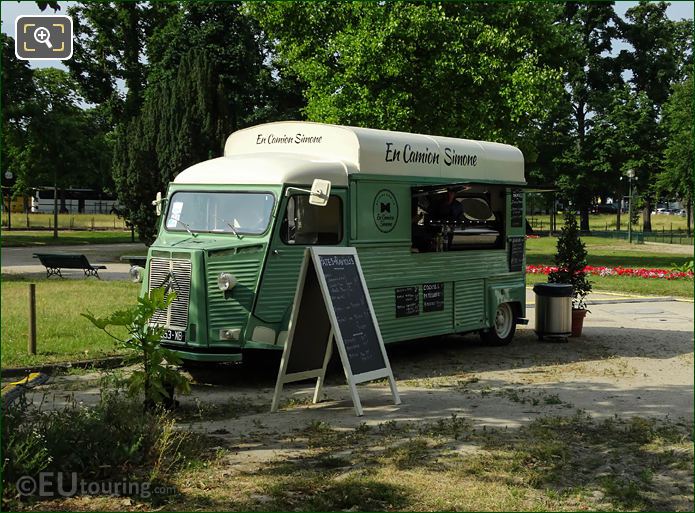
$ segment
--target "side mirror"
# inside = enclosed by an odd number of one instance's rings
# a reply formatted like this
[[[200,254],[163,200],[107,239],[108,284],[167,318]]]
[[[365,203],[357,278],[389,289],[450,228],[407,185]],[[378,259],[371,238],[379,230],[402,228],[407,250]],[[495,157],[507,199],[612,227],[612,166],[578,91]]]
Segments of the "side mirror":
[[[326,206],[330,195],[331,186],[331,182],[329,180],[315,179],[312,184],[309,201],[310,205],[322,206]]]
[[[152,205],[155,206],[155,210],[158,217],[159,215],[160,217],[162,209],[161,205],[163,200],[162,201],[162,196],[161,191],[156,193],[156,198],[153,202],[152,200]]]

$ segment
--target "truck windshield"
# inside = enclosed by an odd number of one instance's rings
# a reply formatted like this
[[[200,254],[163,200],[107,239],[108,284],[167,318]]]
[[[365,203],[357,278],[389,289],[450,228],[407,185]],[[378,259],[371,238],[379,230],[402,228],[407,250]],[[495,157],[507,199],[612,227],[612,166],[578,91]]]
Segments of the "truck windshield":
[[[230,192],[175,192],[170,199],[165,226],[168,231],[190,231],[194,233],[205,232],[240,234],[262,234],[268,226],[275,199],[272,193]]]

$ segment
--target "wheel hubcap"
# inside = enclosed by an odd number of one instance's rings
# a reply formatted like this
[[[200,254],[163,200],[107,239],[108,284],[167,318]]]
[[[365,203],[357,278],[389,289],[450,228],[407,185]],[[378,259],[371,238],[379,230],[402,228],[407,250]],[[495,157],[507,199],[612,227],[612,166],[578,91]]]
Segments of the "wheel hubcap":
[[[506,338],[509,334],[511,330],[512,324],[512,315],[511,308],[506,304],[500,304],[497,309],[495,319],[495,330],[498,337],[502,339]]]

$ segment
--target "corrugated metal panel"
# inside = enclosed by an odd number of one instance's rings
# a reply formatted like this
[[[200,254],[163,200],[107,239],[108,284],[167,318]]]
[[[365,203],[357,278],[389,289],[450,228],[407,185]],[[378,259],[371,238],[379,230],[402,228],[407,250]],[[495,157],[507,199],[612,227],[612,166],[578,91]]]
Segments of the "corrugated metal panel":
[[[485,306],[484,279],[498,274],[501,280],[510,281],[506,250],[464,251],[419,254],[411,252],[409,245],[401,247],[359,247],[358,252],[361,264],[385,341],[403,340],[456,331],[474,330],[484,326]],[[422,313],[422,303],[420,315],[407,318],[395,318],[395,287],[445,282],[445,311]]]
[[[260,287],[258,300],[256,306],[255,315],[264,321],[270,323],[276,323],[282,321],[286,311],[291,306],[296,288],[300,269],[304,255],[305,247],[287,247],[281,249],[278,255],[271,254],[267,263]]]
[[[387,250],[382,247],[359,247],[358,252],[364,275],[370,287],[379,288],[384,286],[411,283],[422,283],[442,281],[457,281],[466,279],[483,278],[493,275],[508,273],[507,255],[506,250],[464,251],[417,254],[411,253],[409,245],[404,247],[394,247]]]
[[[453,316],[452,284],[445,282],[444,287],[444,310],[435,312],[424,312],[422,290],[420,290],[420,315],[396,318],[395,287],[374,289],[370,287],[369,291],[382,335],[385,342],[399,341],[452,332]],[[419,284],[410,282],[410,285],[415,286]]]
[[[253,304],[259,272],[261,267],[261,261],[263,253],[259,252],[255,254],[244,254],[242,258],[228,257],[222,260],[208,259],[206,263],[206,273],[208,296],[208,327],[214,335],[221,328],[243,327]],[[238,281],[237,285],[227,295],[218,289],[217,280],[220,272],[228,272],[234,275]]]
[[[458,330],[476,329],[482,327],[484,323],[485,310],[484,281],[480,279],[478,280],[471,280],[459,281],[455,283],[455,325]]]

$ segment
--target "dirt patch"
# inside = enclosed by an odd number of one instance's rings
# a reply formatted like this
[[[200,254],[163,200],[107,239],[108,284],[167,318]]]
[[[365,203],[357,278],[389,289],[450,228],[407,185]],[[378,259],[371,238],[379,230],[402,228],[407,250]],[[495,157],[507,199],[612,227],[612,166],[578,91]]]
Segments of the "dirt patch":
[[[366,415],[356,418],[340,366],[332,364],[321,403],[312,405],[313,382],[287,385],[279,413],[269,413],[277,371],[277,360],[265,364],[221,365],[192,372],[192,395],[182,397],[177,419],[179,428],[203,434],[210,438],[212,449],[189,468],[171,477],[178,494],[161,498],[167,509],[188,510],[528,510],[663,510],[690,511],[693,507],[692,468],[693,364],[692,303],[668,302],[645,304],[593,305],[583,337],[564,343],[540,342],[531,329],[522,329],[509,347],[486,347],[475,335],[444,337],[387,347],[403,403],[394,406],[386,382],[358,386]],[[62,400],[89,403],[100,397],[94,374],[57,378],[31,395],[35,403],[51,395],[50,408],[59,408]],[[151,509],[154,503],[82,498],[41,504],[41,509]],[[667,321],[655,323],[653,314]]]

